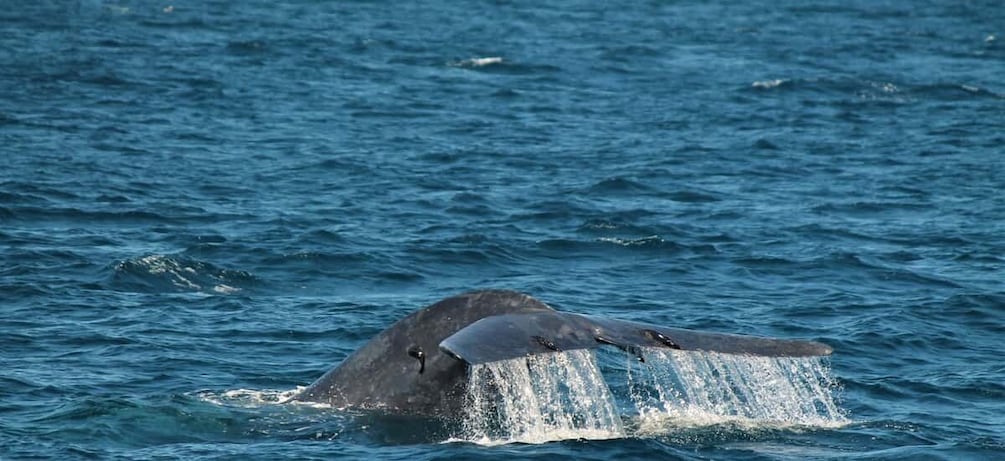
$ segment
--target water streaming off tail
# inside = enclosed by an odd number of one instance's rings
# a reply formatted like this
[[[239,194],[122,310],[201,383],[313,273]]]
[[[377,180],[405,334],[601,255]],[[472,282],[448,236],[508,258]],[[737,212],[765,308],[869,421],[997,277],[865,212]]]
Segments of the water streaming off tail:
[[[615,408],[613,397],[598,368],[593,352],[585,350],[565,351],[471,366],[467,399],[467,413],[463,427],[463,439],[484,444],[517,442],[536,443],[574,438],[597,439],[619,438],[625,436],[620,416]]]
[[[828,369],[819,357],[761,357],[647,348],[643,351],[646,362],[629,370],[629,387],[632,400],[639,413],[641,431],[659,431],[662,425],[698,425],[715,424],[729,421],[762,424],[834,427],[846,424],[848,420],[836,404],[831,391],[835,386]]]
[[[627,434],[621,418],[639,422],[629,426],[632,436],[665,433],[681,427],[736,423],[746,426],[803,426],[836,427],[849,423],[831,395],[835,385],[823,360],[816,357],[763,357],[665,349],[642,348],[644,363],[631,354],[628,367],[608,373],[617,395],[611,392],[592,351],[580,350],[544,354],[471,366],[461,439],[482,444],[521,442],[534,443],[567,439],[602,439],[623,437]]]

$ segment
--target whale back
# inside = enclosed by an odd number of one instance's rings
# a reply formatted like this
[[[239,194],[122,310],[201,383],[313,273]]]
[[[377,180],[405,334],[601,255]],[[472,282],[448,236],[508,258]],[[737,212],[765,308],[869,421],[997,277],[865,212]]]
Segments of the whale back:
[[[549,306],[525,294],[502,290],[488,290],[467,293],[447,298],[409,315],[393,324],[293,398],[293,400],[319,402],[342,408],[382,409],[402,413],[435,414],[452,413],[461,403],[467,371],[465,363],[440,349],[439,345],[445,339],[478,320],[495,315],[529,313],[554,312]],[[486,335],[483,341],[494,341],[492,335]]]

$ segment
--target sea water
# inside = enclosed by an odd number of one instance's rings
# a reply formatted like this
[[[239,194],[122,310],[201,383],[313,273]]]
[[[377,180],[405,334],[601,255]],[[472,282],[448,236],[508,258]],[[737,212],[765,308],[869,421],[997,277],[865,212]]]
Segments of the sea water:
[[[1005,11],[999,1],[642,1],[615,5],[593,1],[404,2],[45,0],[0,2],[0,459],[444,459],[484,458],[615,459],[997,459],[1005,448],[1005,369],[1001,361],[1005,331],[1005,85]],[[458,436],[449,423],[278,402],[287,392],[308,385],[394,321],[439,299],[477,288],[510,288],[531,294],[561,310],[683,328],[821,341],[836,351],[823,364],[690,355],[648,356],[645,364],[596,353],[626,437],[501,444],[440,443]],[[610,428],[587,420],[554,418],[553,427]],[[761,398],[772,383],[782,383],[777,399]],[[606,406],[584,413],[605,422]],[[550,388],[569,401],[576,389]],[[815,389],[830,389],[836,410]]]

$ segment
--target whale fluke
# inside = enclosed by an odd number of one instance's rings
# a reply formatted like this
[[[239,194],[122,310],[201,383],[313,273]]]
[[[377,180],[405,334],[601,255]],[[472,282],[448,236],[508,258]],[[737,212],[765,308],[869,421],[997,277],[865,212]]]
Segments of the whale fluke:
[[[634,322],[608,319],[598,319],[582,315],[552,311],[491,316],[480,320],[460,330],[440,343],[440,349],[470,365],[511,359],[528,355],[577,349],[591,349],[609,344],[632,353],[639,347],[664,347],[683,350],[717,352],[731,354],[778,357],[782,356],[797,357],[830,355],[832,351],[831,347],[816,342],[768,338],[670,328]]]
[[[454,415],[460,409],[470,366],[538,354],[611,346],[621,349],[643,360],[642,348],[649,347],[775,357],[800,357],[830,355],[831,347],[817,342],[768,338],[698,331],[559,312],[530,296],[513,291],[486,290],[467,293],[445,299],[400,320],[379,334],[303,391],[294,396],[292,400],[320,402],[341,408],[382,409],[396,412],[435,415]]]

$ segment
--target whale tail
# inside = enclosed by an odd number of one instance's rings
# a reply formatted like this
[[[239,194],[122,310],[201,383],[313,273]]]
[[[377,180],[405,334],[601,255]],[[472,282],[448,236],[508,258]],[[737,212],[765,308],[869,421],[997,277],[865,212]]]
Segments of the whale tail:
[[[376,336],[291,399],[297,401],[322,402],[336,407],[392,410],[422,414],[456,414],[463,402],[457,398],[466,386],[472,366],[541,354],[614,346],[645,360],[644,348],[663,348],[773,357],[801,357],[827,355],[832,351],[830,347],[816,342],[776,339],[703,332],[560,312],[525,294],[502,290],[482,290],[446,298],[399,320]]]
[[[614,346],[643,359],[640,348],[646,347],[715,352],[740,355],[779,357],[827,356],[833,352],[831,347],[817,342],[759,337],[699,331],[659,326],[636,322],[598,318],[554,311],[495,315],[481,319],[463,328],[443,340],[438,346],[446,354],[471,365],[567,350],[588,349],[604,346]]]

